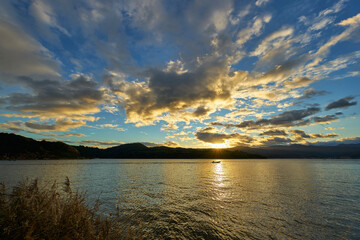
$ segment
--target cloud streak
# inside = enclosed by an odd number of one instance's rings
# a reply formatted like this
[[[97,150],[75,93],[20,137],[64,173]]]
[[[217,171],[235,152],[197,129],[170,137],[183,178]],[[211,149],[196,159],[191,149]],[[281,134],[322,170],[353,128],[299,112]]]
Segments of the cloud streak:
[[[346,108],[352,106],[357,105],[357,102],[355,101],[352,102],[350,101],[354,99],[354,97],[347,97],[343,98],[333,102],[326,106],[326,110],[328,110],[340,108]]]

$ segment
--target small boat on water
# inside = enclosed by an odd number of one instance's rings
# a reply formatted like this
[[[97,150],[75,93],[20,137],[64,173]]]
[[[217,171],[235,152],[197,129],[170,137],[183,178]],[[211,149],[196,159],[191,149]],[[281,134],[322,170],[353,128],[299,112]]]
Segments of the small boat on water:
[[[221,161],[212,161],[212,163],[221,163]]]

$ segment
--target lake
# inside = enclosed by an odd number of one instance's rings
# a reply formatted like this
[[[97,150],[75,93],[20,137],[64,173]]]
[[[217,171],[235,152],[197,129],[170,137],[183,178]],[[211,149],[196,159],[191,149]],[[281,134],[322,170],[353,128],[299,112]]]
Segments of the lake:
[[[219,163],[212,163],[212,160],[194,159],[94,159],[92,160],[44,160],[0,161],[0,181],[11,187],[21,180],[38,178],[46,185],[51,185],[54,180],[62,183],[67,175],[71,179],[73,189],[86,192],[90,202],[98,198],[103,202],[102,211],[109,214],[118,205],[121,212],[121,221],[124,232],[130,231],[146,239],[360,239],[360,160],[330,160],[296,159],[223,160]]]

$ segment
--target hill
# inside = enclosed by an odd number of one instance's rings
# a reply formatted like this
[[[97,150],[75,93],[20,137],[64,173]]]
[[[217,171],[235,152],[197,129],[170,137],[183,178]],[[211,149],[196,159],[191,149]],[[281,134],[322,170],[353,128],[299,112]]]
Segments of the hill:
[[[3,160],[29,159],[75,159],[80,157],[79,151],[75,148],[71,146],[61,142],[36,141],[36,140],[13,134],[4,133],[0,133],[0,159]]]

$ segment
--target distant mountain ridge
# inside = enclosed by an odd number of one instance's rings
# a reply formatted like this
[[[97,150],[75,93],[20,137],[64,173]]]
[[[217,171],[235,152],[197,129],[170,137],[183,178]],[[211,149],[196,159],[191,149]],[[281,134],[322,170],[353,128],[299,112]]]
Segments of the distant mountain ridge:
[[[340,144],[336,146],[300,145],[296,144],[291,145],[260,147],[239,147],[228,149],[203,149],[181,148],[172,148],[163,146],[155,147],[148,147],[140,143],[130,143],[104,149],[94,147],[78,146],[73,146],[60,142],[37,141],[33,139],[14,134],[4,133],[0,133],[0,160],[33,159],[68,159],[91,158],[161,158],[178,159],[183,158],[212,159],[242,159],[265,158],[356,158],[360,159],[360,144]]]
[[[163,146],[155,147],[147,147],[140,143],[131,143],[129,144],[125,144],[105,149],[100,149],[92,147],[76,146],[76,148],[82,156],[90,158],[143,158],[148,159],[157,158],[182,159],[180,158],[212,159],[216,159],[220,158],[225,159],[233,159],[256,158],[264,158],[263,156],[256,154],[250,154],[246,152],[242,151],[234,151],[227,149],[202,149],[180,148],[172,148]]]
[[[196,158],[211,159],[222,158],[226,159],[247,158],[264,158],[257,154],[251,154],[241,151],[233,151],[226,149],[219,150],[215,149],[200,149],[180,148],[158,147],[147,147],[140,143],[133,143],[125,144],[105,149],[101,149],[93,147],[77,146],[73,146],[60,142],[37,141],[33,139],[14,134],[0,133],[0,159],[3,160],[30,159],[67,159],[90,158],[173,158]]]

